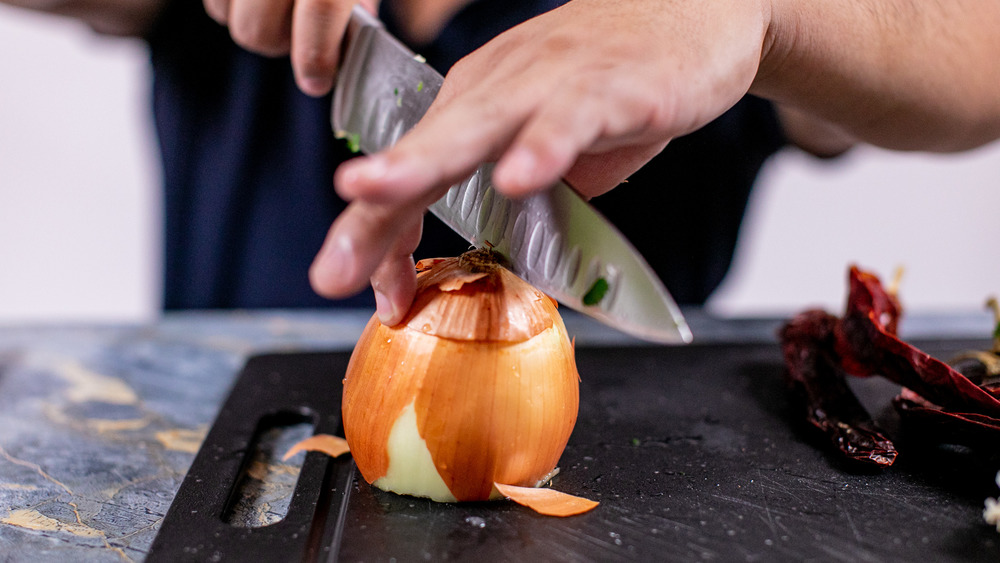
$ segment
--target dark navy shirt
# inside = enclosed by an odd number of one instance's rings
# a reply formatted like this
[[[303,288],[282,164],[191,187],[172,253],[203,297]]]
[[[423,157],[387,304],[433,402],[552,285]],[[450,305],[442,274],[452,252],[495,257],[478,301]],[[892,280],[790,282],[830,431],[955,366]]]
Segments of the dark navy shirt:
[[[165,222],[164,305],[166,309],[356,306],[374,306],[370,291],[340,302],[327,301],[311,291],[306,272],[335,216],[346,206],[333,191],[332,178],[336,165],[351,156],[343,141],[333,139],[329,123],[330,98],[311,98],[296,90],[288,58],[264,58],[237,47],[224,29],[206,16],[200,0],[173,0],[149,40],[154,78],[153,109],[163,164]],[[611,219],[646,257],[680,303],[702,303],[721,281],[729,266],[747,199],[761,164],[785,142],[770,104],[749,96],[724,115],[696,133],[672,141],[661,155],[631,178],[628,184],[594,200],[594,204]],[[441,71],[504,30],[562,2],[522,0],[475,0],[456,15],[432,44],[413,47]],[[416,258],[457,255],[469,245],[429,215]],[[394,20],[390,0],[384,2],[381,16],[391,30]]]

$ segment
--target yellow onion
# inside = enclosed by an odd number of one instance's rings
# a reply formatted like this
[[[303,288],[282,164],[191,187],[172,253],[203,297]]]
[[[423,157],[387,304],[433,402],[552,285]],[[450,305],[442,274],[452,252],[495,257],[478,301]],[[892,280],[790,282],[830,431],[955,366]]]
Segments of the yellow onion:
[[[544,483],[553,472],[576,422],[579,400],[579,379],[572,345],[554,301],[498,264],[490,250],[474,250],[455,258],[425,260],[418,263],[417,297],[401,324],[388,328],[373,316],[356,345],[344,379],[343,420],[345,435],[356,464],[366,481],[381,489],[447,502],[484,500],[501,497],[494,484],[534,487]]]

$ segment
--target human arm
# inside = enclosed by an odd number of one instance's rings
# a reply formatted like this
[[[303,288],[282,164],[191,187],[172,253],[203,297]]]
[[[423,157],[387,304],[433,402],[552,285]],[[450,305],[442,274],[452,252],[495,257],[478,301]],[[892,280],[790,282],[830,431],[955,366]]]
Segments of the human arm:
[[[603,183],[618,184],[611,175],[628,174],[663,149],[667,139],[652,127],[667,126],[669,101],[659,89],[673,69],[653,64],[642,41],[632,41],[630,26],[644,18],[619,18],[618,6],[574,2],[507,32],[452,68],[432,110],[412,134],[425,127],[442,132],[446,138],[434,139],[434,133],[423,136],[432,143],[422,148],[418,142],[403,154],[404,166],[378,159],[390,175],[376,179],[387,192],[354,202],[341,217],[311,273],[316,288],[328,274],[334,283],[357,280],[354,273],[376,267],[385,252],[399,259],[386,261],[384,266],[402,280],[414,241],[396,234],[413,231],[427,205],[442,193],[438,190],[424,191],[426,185],[445,188],[466,173],[467,168],[496,157],[482,151],[485,143],[505,143],[524,126],[526,132],[532,122],[545,126],[564,127],[546,159],[568,158],[587,147],[568,145],[578,141],[620,143],[599,149],[607,153],[582,163],[568,179],[582,192]],[[408,304],[405,289],[399,289],[382,271],[373,278],[380,315],[385,321],[404,313]],[[682,21],[672,21],[644,21],[647,36],[665,34],[664,44],[685,33],[697,40],[700,31]],[[546,164],[541,171],[557,179],[569,161],[559,165]],[[716,101],[719,106],[731,106],[743,95],[720,90],[720,95],[734,98]],[[608,32],[622,41],[610,46],[592,39]],[[643,130],[628,131],[636,122],[652,118],[658,122]],[[688,114],[686,123],[673,125],[689,133],[699,126]],[[367,261],[363,263],[328,255],[338,248],[345,254]],[[408,197],[404,206],[379,198]],[[404,303],[385,314],[383,302]],[[691,49],[676,58],[683,59],[701,47],[690,42]],[[727,6],[719,5],[715,19],[724,19]],[[366,231],[365,238],[337,234]],[[753,74],[747,74],[742,88],[745,93]],[[432,162],[437,151],[449,157]],[[577,11],[568,18],[561,13],[569,8]],[[355,195],[341,189],[341,194],[351,200]],[[337,188],[343,188],[342,174],[338,174]],[[739,25],[732,25],[733,34],[740,33]],[[544,119],[535,119],[537,109]]]
[[[447,77],[444,88],[426,118],[390,151],[342,165],[335,181],[338,191],[353,203],[334,226],[310,273],[316,290],[335,297],[360,290],[372,273],[382,320],[392,323],[406,311],[410,297],[409,251],[416,245],[412,237],[424,208],[482,161],[499,160],[493,180],[500,191],[515,196],[537,191],[562,175],[584,195],[594,196],[615,186],[672,139],[703,126],[748,92],[766,97],[839,135],[841,145],[855,139],[891,148],[948,151],[974,147],[1000,135],[1000,68],[993,62],[999,51],[1000,4],[974,0],[915,4],[899,0],[852,0],[838,3],[791,0],[718,2],[577,0],[507,32],[458,64]]]
[[[948,152],[976,147],[997,138],[1000,67],[995,62],[1000,46],[993,31],[1000,22],[997,6],[975,1],[916,3],[898,0],[862,0],[838,3],[802,3],[792,0],[773,0],[767,49],[751,91],[774,102],[790,141],[820,155],[836,154],[857,140],[891,149]]]
[[[804,2],[797,0],[772,0],[772,18],[764,54],[751,92],[836,124],[861,141],[892,149],[948,152],[977,147],[1000,136],[1000,66],[996,63],[1000,48],[1000,38],[995,32],[1000,24],[1000,4],[978,0],[915,2],[900,0],[854,0],[847,2]]]

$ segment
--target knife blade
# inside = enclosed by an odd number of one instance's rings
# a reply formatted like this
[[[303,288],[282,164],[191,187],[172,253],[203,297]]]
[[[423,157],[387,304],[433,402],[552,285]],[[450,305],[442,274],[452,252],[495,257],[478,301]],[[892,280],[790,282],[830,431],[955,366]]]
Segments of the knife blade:
[[[430,211],[475,246],[489,245],[508,260],[513,272],[560,302],[636,338],[658,343],[677,344],[690,342],[693,336],[678,306],[648,264],[622,234],[563,181],[546,191],[515,201],[496,192],[490,180],[494,164],[486,163],[430,207]],[[353,149],[370,155],[393,145],[423,117],[442,85],[443,77],[387,31],[379,20],[356,5],[345,33],[344,54],[333,93],[332,126],[337,136],[345,138]]]

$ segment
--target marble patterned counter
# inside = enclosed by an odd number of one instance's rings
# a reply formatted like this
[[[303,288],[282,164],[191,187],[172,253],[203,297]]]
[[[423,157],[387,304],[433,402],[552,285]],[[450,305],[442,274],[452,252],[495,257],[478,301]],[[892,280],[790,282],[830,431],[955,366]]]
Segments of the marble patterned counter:
[[[245,360],[253,354],[278,351],[350,350],[370,312],[340,312],[176,313],[145,326],[17,327],[0,328],[0,561],[140,561],[144,557],[177,490],[221,404]],[[718,320],[693,311],[688,318],[699,341],[773,341],[779,320]],[[927,318],[908,324],[912,337],[935,336],[976,337],[989,333],[990,320],[985,314]],[[616,344],[634,341],[570,313],[566,323],[580,344]],[[294,468],[284,471],[288,479],[276,481],[272,495],[279,498],[294,486]]]
[[[288,313],[173,314],[150,326],[129,327],[25,328],[0,328],[0,561],[141,561],[192,459],[245,359],[255,352],[351,348],[369,314],[352,312],[334,314]]]

